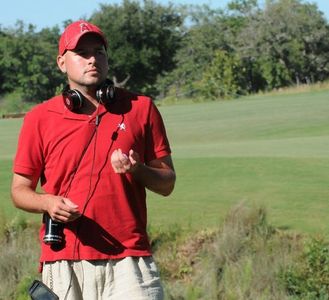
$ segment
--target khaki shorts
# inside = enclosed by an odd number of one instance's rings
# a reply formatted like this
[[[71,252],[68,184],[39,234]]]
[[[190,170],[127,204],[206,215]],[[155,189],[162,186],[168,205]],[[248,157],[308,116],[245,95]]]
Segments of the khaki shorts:
[[[59,261],[51,263],[45,263],[42,274],[42,281],[58,295],[61,300],[103,300],[107,299],[114,300],[163,300],[163,291],[157,269],[152,257],[128,257],[118,260],[76,261]]]

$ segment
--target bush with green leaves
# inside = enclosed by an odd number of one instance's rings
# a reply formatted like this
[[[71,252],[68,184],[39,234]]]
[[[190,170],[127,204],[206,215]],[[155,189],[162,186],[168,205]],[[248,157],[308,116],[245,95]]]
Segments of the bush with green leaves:
[[[199,89],[202,96],[206,98],[211,100],[222,99],[228,99],[235,98],[243,93],[243,82],[241,79],[243,76],[243,67],[242,62],[236,54],[231,54],[226,51],[217,50],[212,61],[209,65],[204,71],[202,80],[199,84]]]
[[[329,299],[329,242],[322,237],[313,237],[306,243],[305,248],[301,256],[286,270],[282,271],[281,277],[286,288],[289,294],[299,299],[323,299],[321,300]]]

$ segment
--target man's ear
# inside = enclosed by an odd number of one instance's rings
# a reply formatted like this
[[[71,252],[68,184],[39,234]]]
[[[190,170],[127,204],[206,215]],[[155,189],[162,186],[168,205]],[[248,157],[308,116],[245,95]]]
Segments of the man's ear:
[[[63,55],[58,55],[57,58],[57,64],[59,68],[62,72],[62,73],[66,73],[66,70],[65,59]]]

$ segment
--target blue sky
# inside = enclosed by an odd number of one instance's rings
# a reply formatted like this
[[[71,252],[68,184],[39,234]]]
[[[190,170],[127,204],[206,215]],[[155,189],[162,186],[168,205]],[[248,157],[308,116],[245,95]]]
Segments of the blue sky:
[[[63,21],[70,19],[74,20],[85,17],[89,17],[93,12],[99,8],[99,3],[109,4],[120,3],[122,2],[118,0],[40,0],[10,0],[6,1],[3,1],[0,11],[0,23],[2,27],[9,27],[14,26],[17,20],[22,20],[26,23],[30,23],[36,25],[38,29],[59,25],[61,26]],[[173,0],[172,3],[179,4],[207,4],[214,8],[224,8],[230,0]],[[312,0],[303,2],[316,3],[318,7],[325,15],[329,21],[329,0]],[[158,3],[168,4],[170,0],[157,0]]]

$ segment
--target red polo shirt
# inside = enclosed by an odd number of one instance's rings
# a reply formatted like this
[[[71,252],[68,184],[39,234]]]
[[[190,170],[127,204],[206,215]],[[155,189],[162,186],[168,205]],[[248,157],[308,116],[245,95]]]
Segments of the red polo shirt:
[[[57,96],[37,106],[26,115],[21,131],[13,169],[15,173],[39,176],[42,189],[46,193],[65,196],[78,205],[83,215],[75,221],[66,224],[64,229],[65,243],[56,249],[42,242],[41,261],[83,259],[87,260],[120,258],[128,256],[147,256],[151,254],[146,228],[147,221],[145,188],[137,183],[130,174],[115,174],[110,163],[110,158],[113,151],[119,148],[126,153],[131,149],[137,151],[144,163],[170,154],[170,149],[162,119],[156,107],[150,98],[133,94],[123,90],[118,90],[116,102],[106,109],[102,104],[92,116],[70,112],[65,108],[62,96]],[[40,231],[40,240],[44,235],[44,225]]]

